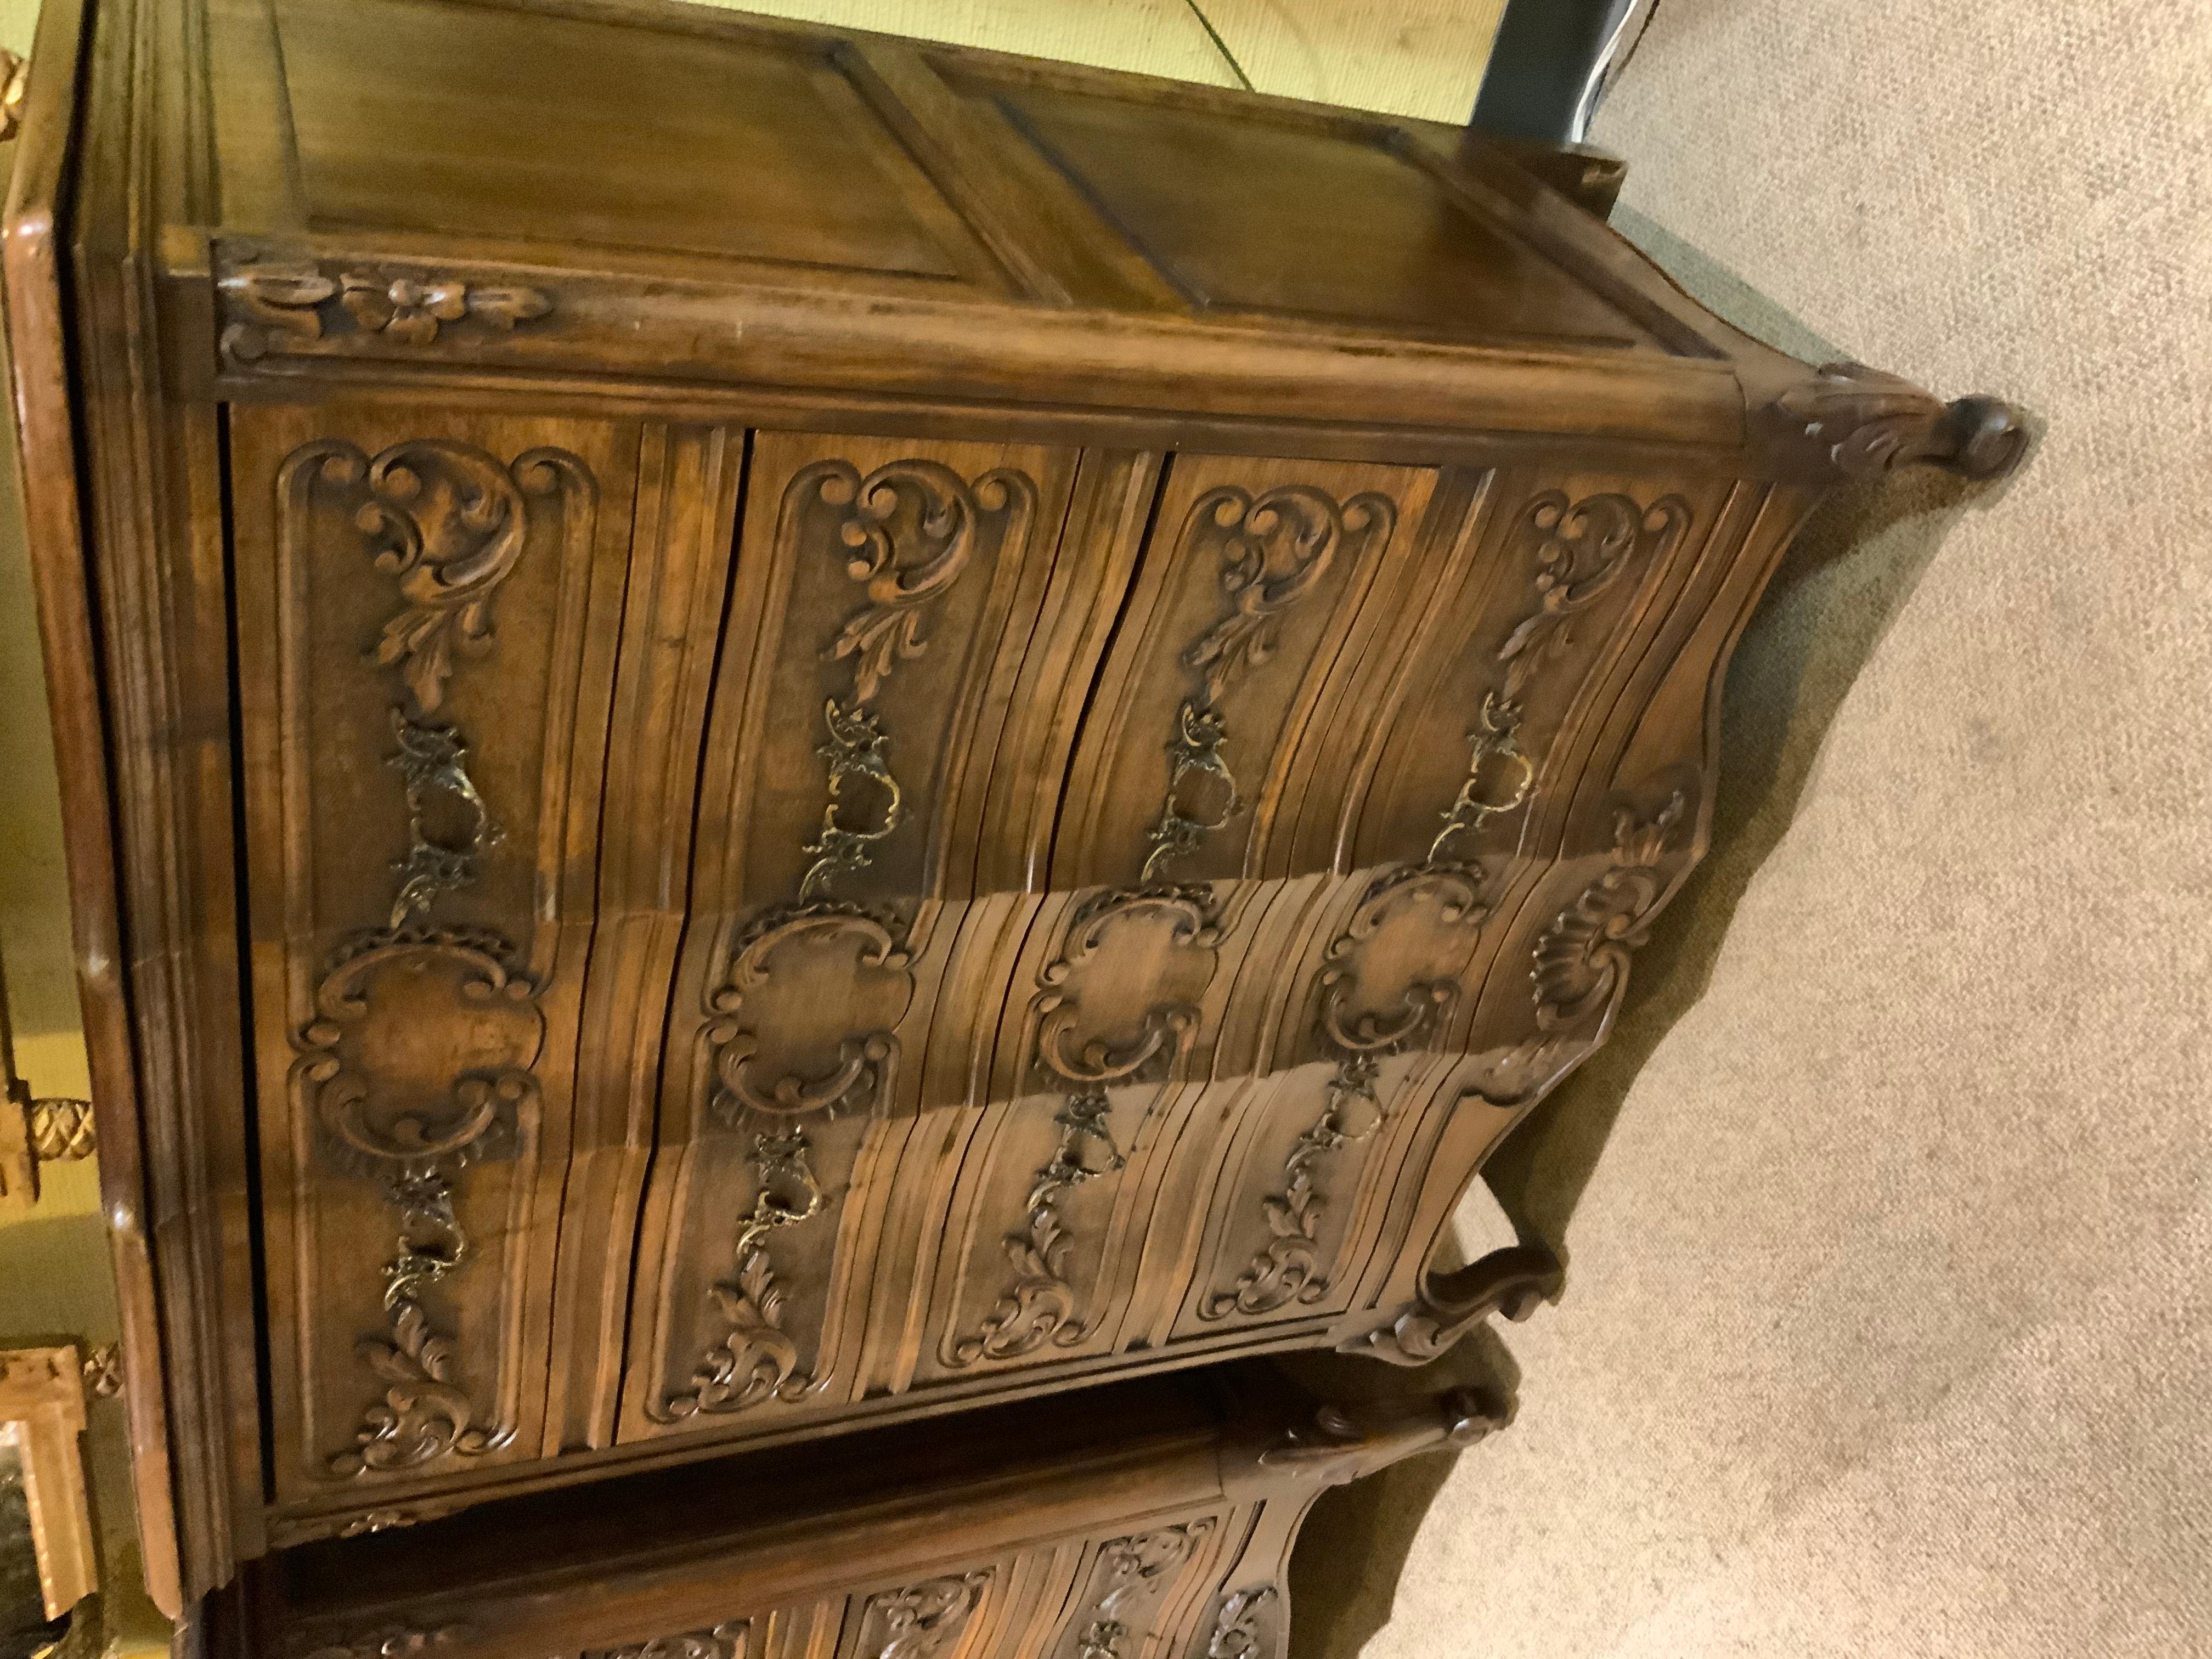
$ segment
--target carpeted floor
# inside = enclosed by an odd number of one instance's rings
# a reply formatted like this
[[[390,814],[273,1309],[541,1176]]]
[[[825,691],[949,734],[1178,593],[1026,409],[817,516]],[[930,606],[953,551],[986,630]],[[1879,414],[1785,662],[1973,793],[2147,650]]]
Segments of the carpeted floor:
[[[2212,1654],[2212,11],[2199,0],[1942,8],[1908,0],[1668,0],[1595,135],[1632,161],[1623,225],[1711,302],[1794,350],[1834,347],[1950,392],[1987,389],[2021,402],[2047,430],[2016,480],[1981,495],[1924,482],[1838,503],[1792,554],[1730,677],[1718,852],[1646,953],[1615,1045],[1532,1124],[1497,1172],[1506,1209],[1572,1253],[1566,1301],[1504,1333],[1521,1369],[1519,1421],[1480,1449],[1331,1499],[1300,1564],[1304,1653],[1384,1659],[1577,1659],[1966,1656],[1985,1659]]]

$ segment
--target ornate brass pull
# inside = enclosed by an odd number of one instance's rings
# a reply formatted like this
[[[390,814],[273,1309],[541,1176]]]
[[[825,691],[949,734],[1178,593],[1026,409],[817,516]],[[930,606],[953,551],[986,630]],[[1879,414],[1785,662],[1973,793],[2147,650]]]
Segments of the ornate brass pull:
[[[789,1402],[802,1399],[819,1385],[816,1377],[801,1369],[799,1347],[782,1325],[783,1290],[778,1285],[766,1246],[776,1231],[808,1221],[822,1209],[827,1198],[810,1165],[811,1143],[803,1130],[756,1137],[752,1158],[758,1183],[753,1207],[739,1226],[733,1249],[733,1276],[712,1288],[711,1297],[732,1329],[707,1352],[696,1367],[686,1391],[670,1396],[653,1415],[657,1421],[672,1423],[696,1416],[730,1414],[773,1398]]]
[[[1522,716],[1522,708],[1493,691],[1486,693],[1475,727],[1468,734],[1472,751],[1467,775],[1453,802],[1441,815],[1444,826],[1431,843],[1427,862],[1439,863],[1449,843],[1462,831],[1477,830],[1492,817],[1510,814],[1526,802],[1533,787],[1535,768],[1518,745],[1518,730]],[[1486,760],[1504,763],[1513,776],[1503,799],[1484,799],[1480,794]]]
[[[501,841],[504,832],[492,821],[484,801],[465,768],[466,744],[454,726],[414,721],[395,707],[392,721],[401,748],[389,761],[405,780],[410,843],[407,855],[392,865],[403,879],[390,915],[389,927],[396,932],[415,917],[427,914],[441,892],[459,890],[475,881],[480,853]],[[468,816],[469,824],[455,846],[431,838],[427,831],[427,813],[432,792],[440,792],[461,803]]]

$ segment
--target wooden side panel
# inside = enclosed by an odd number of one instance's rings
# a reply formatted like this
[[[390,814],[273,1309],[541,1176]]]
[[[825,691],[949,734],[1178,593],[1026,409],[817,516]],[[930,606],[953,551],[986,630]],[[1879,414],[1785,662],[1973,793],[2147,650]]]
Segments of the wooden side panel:
[[[276,1495],[281,1505],[342,1509],[400,1488],[537,1454],[545,1401],[553,1243],[569,1141],[573,1075],[600,830],[600,780],[629,529],[635,430],[599,422],[479,416],[416,407],[336,404],[235,415],[233,472],[253,1007],[262,1143]]]
[[[1087,620],[1129,561],[1127,498],[1150,473],[1127,465],[1087,477],[1066,565],[1054,557],[1078,474],[1072,452],[763,433],[756,438],[731,611],[708,733],[690,923],[665,1042],[656,1165],[647,1206],[620,1434],[626,1439],[716,1427],[765,1431],[792,1412],[834,1412],[857,1395],[870,1298],[896,1293],[912,1271],[915,1244],[884,1231],[913,1116],[936,1088],[965,1099],[999,992],[985,967],[1018,908],[1006,894],[977,902],[978,867],[1014,876],[1035,866],[1073,725],[1055,704],[1081,693],[1097,640]],[[1008,732],[1038,748],[1008,754]]]

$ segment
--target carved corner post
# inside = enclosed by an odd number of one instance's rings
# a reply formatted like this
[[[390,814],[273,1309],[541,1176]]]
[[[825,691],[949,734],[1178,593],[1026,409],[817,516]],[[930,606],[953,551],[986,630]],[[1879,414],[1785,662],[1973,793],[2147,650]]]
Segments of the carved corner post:
[[[1349,1406],[1323,1404],[1286,1423],[1281,1413],[1255,1420],[1252,1435],[1224,1453],[1224,1488],[1230,1497],[1260,1498],[1261,1510],[1243,1549],[1225,1574],[1223,1589],[1185,1659],[1275,1659],[1285,1650],[1290,1611],[1286,1585],[1289,1557],[1306,1515],[1321,1493],[1423,1453],[1468,1448],[1510,1423],[1515,1403],[1501,1393],[1461,1388],[1440,1394]]]
[[[1900,377],[1850,361],[1838,361],[1773,391],[1759,412],[1753,439],[1779,471],[1822,482],[1870,479],[1911,464],[1931,464],[1972,480],[1996,479],[2014,471],[2026,453],[2029,436],[2016,410],[1994,397],[1968,396],[1945,402]]]

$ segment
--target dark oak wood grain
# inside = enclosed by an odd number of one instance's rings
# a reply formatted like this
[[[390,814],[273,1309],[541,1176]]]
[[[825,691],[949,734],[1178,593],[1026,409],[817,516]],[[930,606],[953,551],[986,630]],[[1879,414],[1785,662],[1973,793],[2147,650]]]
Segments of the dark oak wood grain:
[[[1558,1294],[1557,1265],[1520,1246],[1449,1273],[1432,1267],[1455,1207],[1499,1138],[1607,1034],[1635,948],[1705,847],[1727,655],[1791,532],[1826,484],[1923,459],[1987,476],[2018,459],[2020,428],[2002,405],[1779,356],[1703,313],[1595,216],[1619,176],[1582,155],[1528,158],[1435,125],[639,0],[53,0],[32,76],[4,266],[106,1184],[126,1310],[141,1516],[158,1595],[186,1611],[255,1562],[412,1522],[472,1553],[495,1505],[588,1517],[597,1493],[736,1454],[864,1474],[835,1448],[973,1446],[963,1419],[1021,1401],[1024,1424],[1079,1424],[1095,1388],[1261,1352],[1329,1347],[1417,1366],[1486,1318]],[[530,1652],[933,1652],[1120,1654],[1056,1610],[1114,1600],[1177,1650],[1231,1659],[1282,1639],[1272,1572],[1295,1527],[1274,1498],[1175,1486],[1146,1547],[1030,1491],[1027,1531],[962,1534],[935,1568],[683,1591],[652,1575],[559,1638],[518,1613]],[[1328,1426],[1261,1468],[1333,1457]],[[1174,1486],[1158,1447],[1116,1466]]]

